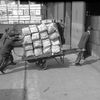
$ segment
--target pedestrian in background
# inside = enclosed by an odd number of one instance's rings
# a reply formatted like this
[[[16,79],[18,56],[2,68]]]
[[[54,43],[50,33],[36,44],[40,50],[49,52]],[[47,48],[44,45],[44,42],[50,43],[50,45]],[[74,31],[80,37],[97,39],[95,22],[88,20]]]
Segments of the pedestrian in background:
[[[89,43],[90,33],[92,29],[90,26],[87,28],[87,31],[83,33],[80,40],[78,45],[79,51],[79,52],[76,59],[75,64],[76,65],[81,65],[81,63],[80,63],[82,59],[84,60],[91,55],[91,53],[88,43]]]
[[[61,39],[61,44],[64,45],[65,44],[64,31],[64,24],[62,19],[60,19],[60,20],[56,22],[57,26]]]

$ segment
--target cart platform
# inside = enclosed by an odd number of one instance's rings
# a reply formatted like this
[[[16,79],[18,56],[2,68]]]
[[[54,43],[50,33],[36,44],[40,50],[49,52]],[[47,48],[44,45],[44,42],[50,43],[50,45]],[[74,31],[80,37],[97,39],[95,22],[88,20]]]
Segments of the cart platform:
[[[63,51],[53,55],[50,54],[47,54],[35,57],[33,56],[28,57],[24,57],[22,60],[30,62],[34,62],[39,60],[42,59],[48,59],[57,57],[61,56],[65,56],[65,55],[73,53],[77,53],[77,51],[78,53],[77,48],[72,49],[62,50]]]

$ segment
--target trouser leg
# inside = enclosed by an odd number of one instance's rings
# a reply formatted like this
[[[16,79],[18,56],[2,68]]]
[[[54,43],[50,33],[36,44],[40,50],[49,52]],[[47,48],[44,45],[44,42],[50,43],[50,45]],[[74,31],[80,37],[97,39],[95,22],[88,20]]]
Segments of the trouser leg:
[[[75,63],[80,63],[81,60],[83,56],[83,51],[80,51],[76,59]]]
[[[4,70],[7,66],[9,59],[8,57],[2,57],[2,62],[0,66],[0,70]]]
[[[13,55],[11,53],[9,56],[11,63],[15,62],[14,61]]]

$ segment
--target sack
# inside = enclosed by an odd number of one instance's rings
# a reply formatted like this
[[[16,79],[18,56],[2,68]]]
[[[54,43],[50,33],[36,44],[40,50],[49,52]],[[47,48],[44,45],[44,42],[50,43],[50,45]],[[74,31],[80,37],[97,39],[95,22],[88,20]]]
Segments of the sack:
[[[48,34],[55,33],[53,32],[57,31],[57,29],[56,25],[57,24],[51,23],[46,25],[48,30]]]
[[[58,38],[60,36],[58,32],[57,31],[49,35],[50,39],[52,40]]]
[[[25,51],[29,50],[33,50],[33,48],[32,44],[29,44],[24,46]]]
[[[44,39],[46,40],[42,40],[43,46],[44,48],[51,45],[51,43],[49,39]]]
[[[41,32],[40,35],[41,39],[45,39],[48,38],[48,34],[47,31],[43,31],[45,32]]]
[[[38,29],[36,25],[29,25],[29,26],[31,33],[39,32],[38,31]]]
[[[37,41],[33,41],[33,44],[34,48],[41,47],[42,47],[42,45],[41,40],[35,40]]]
[[[40,39],[39,33],[33,33],[32,35],[32,39],[33,41],[39,39]]]
[[[42,48],[35,48],[34,51],[35,56],[38,56],[44,54],[42,52]]]
[[[26,57],[33,56],[34,56],[34,54],[33,50],[29,50],[27,51],[26,52]]]
[[[32,40],[31,35],[26,35],[24,38],[23,44],[28,44],[32,43]]]
[[[40,32],[48,30],[47,29],[46,25],[44,24],[39,25],[37,26],[39,31]]]
[[[52,54],[54,54],[60,52],[61,49],[59,45],[52,45]]]
[[[51,50],[51,46],[49,46],[44,48],[43,47],[43,52],[44,54],[53,52]]]
[[[25,35],[23,36],[27,35],[30,35],[31,33],[29,27],[24,27],[26,28],[22,28],[22,33]]]
[[[60,45],[60,43],[59,39],[53,39],[55,40],[51,40],[52,45]]]

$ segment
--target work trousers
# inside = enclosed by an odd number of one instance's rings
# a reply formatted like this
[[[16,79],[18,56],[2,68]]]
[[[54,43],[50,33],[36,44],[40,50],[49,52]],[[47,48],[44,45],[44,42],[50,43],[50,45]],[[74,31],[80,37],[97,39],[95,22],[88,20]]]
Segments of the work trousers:
[[[75,63],[80,63],[81,59],[84,59],[83,55],[84,53],[84,51],[80,51],[78,54],[77,58],[76,59]]]
[[[0,70],[4,70],[7,66],[9,61],[9,55],[3,56],[4,55],[0,55]]]

